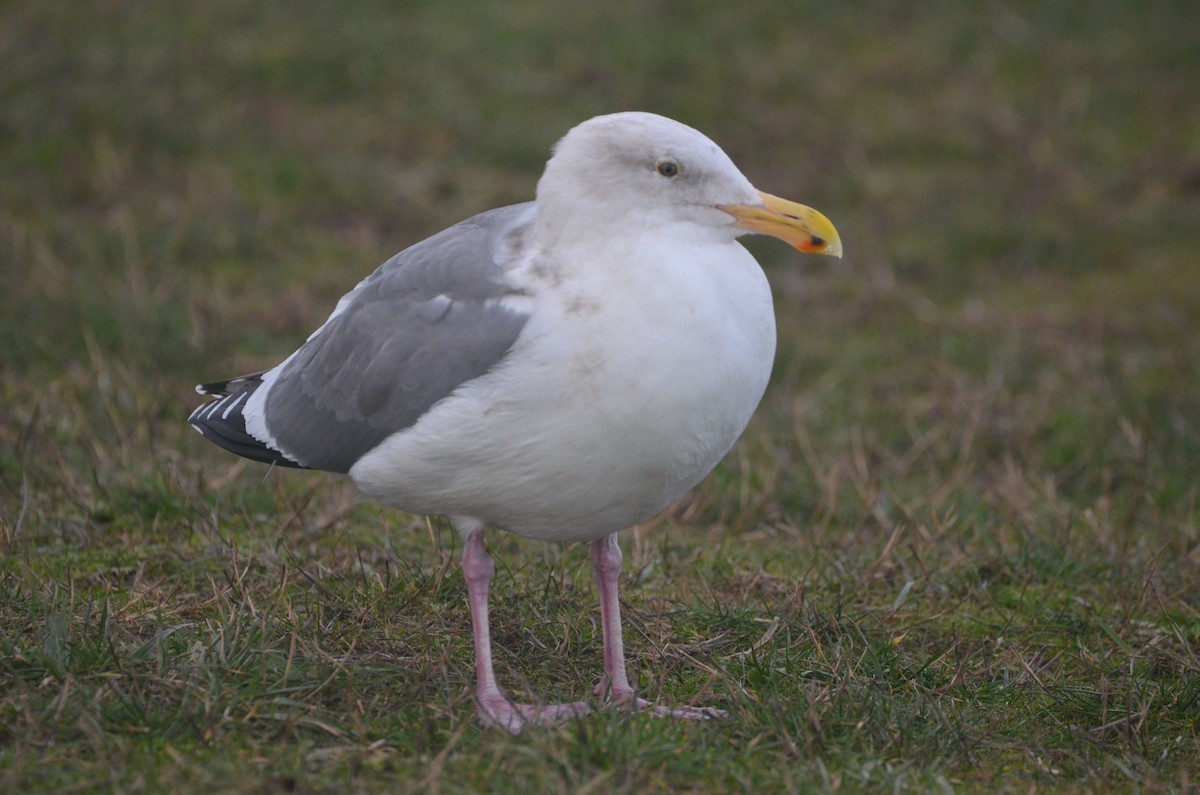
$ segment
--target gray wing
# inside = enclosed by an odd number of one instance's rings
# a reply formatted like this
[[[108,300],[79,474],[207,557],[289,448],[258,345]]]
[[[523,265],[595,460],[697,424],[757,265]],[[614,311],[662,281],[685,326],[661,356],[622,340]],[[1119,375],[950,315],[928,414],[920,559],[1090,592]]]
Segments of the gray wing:
[[[529,316],[503,299],[520,293],[503,283],[504,264],[519,251],[535,216],[532,202],[498,209],[473,217],[395,255],[341,300],[332,316],[298,351],[273,371],[246,380],[220,383],[230,395],[195,411],[190,422],[208,438],[234,452],[250,458],[344,473],[362,456],[391,435],[413,425],[429,408],[465,383],[486,373],[502,360],[515,343]],[[257,439],[262,448],[246,452],[246,439]],[[265,388],[265,398],[251,401],[250,393]],[[244,382],[245,396],[227,387]],[[270,438],[252,432],[263,423]]]

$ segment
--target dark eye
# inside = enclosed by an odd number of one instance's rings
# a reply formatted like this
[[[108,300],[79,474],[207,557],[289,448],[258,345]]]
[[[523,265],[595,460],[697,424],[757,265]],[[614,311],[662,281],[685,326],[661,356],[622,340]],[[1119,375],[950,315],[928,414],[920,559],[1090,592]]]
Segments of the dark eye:
[[[679,165],[674,160],[661,160],[656,165],[656,171],[661,175],[668,178],[672,178],[678,175],[681,170]]]

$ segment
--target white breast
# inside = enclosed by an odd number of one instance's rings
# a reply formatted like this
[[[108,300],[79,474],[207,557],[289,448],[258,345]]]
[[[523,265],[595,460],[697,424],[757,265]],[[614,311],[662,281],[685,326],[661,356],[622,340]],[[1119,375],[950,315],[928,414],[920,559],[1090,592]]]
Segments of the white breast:
[[[349,471],[366,495],[416,513],[464,516],[531,538],[564,541],[591,540],[650,518],[707,474],[739,437],[765,389],[774,353],[775,331],[769,288],[758,264],[738,243],[681,248],[678,240],[672,245],[644,244],[607,271],[579,270],[537,260],[513,276],[533,295],[534,312],[515,348],[498,369],[467,384],[428,412],[416,425],[385,440]]]

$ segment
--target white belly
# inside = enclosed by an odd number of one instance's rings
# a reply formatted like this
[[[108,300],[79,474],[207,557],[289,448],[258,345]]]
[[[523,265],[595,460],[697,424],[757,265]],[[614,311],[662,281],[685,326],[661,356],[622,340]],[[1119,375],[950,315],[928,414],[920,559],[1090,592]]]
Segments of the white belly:
[[[701,263],[687,270],[634,274],[607,284],[584,280],[535,297],[537,307],[518,344],[498,369],[469,383],[430,410],[416,425],[387,439],[353,466],[349,474],[366,495],[412,512],[467,517],[531,538],[561,541],[592,540],[650,518],[705,476],[729,449],[745,427],[766,386],[774,353],[774,321],[769,290],[758,264],[738,244],[732,244],[717,268]]]

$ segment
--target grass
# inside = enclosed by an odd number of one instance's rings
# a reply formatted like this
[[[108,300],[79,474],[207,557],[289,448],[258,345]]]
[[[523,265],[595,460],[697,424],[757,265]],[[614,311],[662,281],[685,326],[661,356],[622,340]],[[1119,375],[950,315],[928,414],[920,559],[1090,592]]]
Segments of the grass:
[[[8,792],[376,792],[1193,791],[1200,776],[1200,534],[1196,525],[1200,468],[1200,36],[1188,3],[996,4],[741,4],[428,4],[210,3],[179,6],[49,1],[0,8],[0,643],[0,790]],[[728,720],[695,725],[603,712],[561,729],[510,737],[475,724],[469,625],[454,533],[439,523],[359,503],[345,482],[232,461],[184,427],[194,383],[274,364],[323,319],[339,295],[395,250],[482,208],[529,198],[550,144],[577,120],[624,107],[658,110],[708,131],[762,188],[818,206],[837,222],[849,253],[843,266],[798,259],[772,241],[751,241],[775,287],[781,344],[772,386],[743,440],[712,476],[659,519],[626,533],[623,594],[631,675],[652,699],[725,707]],[[517,697],[581,697],[601,670],[598,613],[583,552],[496,537],[493,620],[499,677]]]

